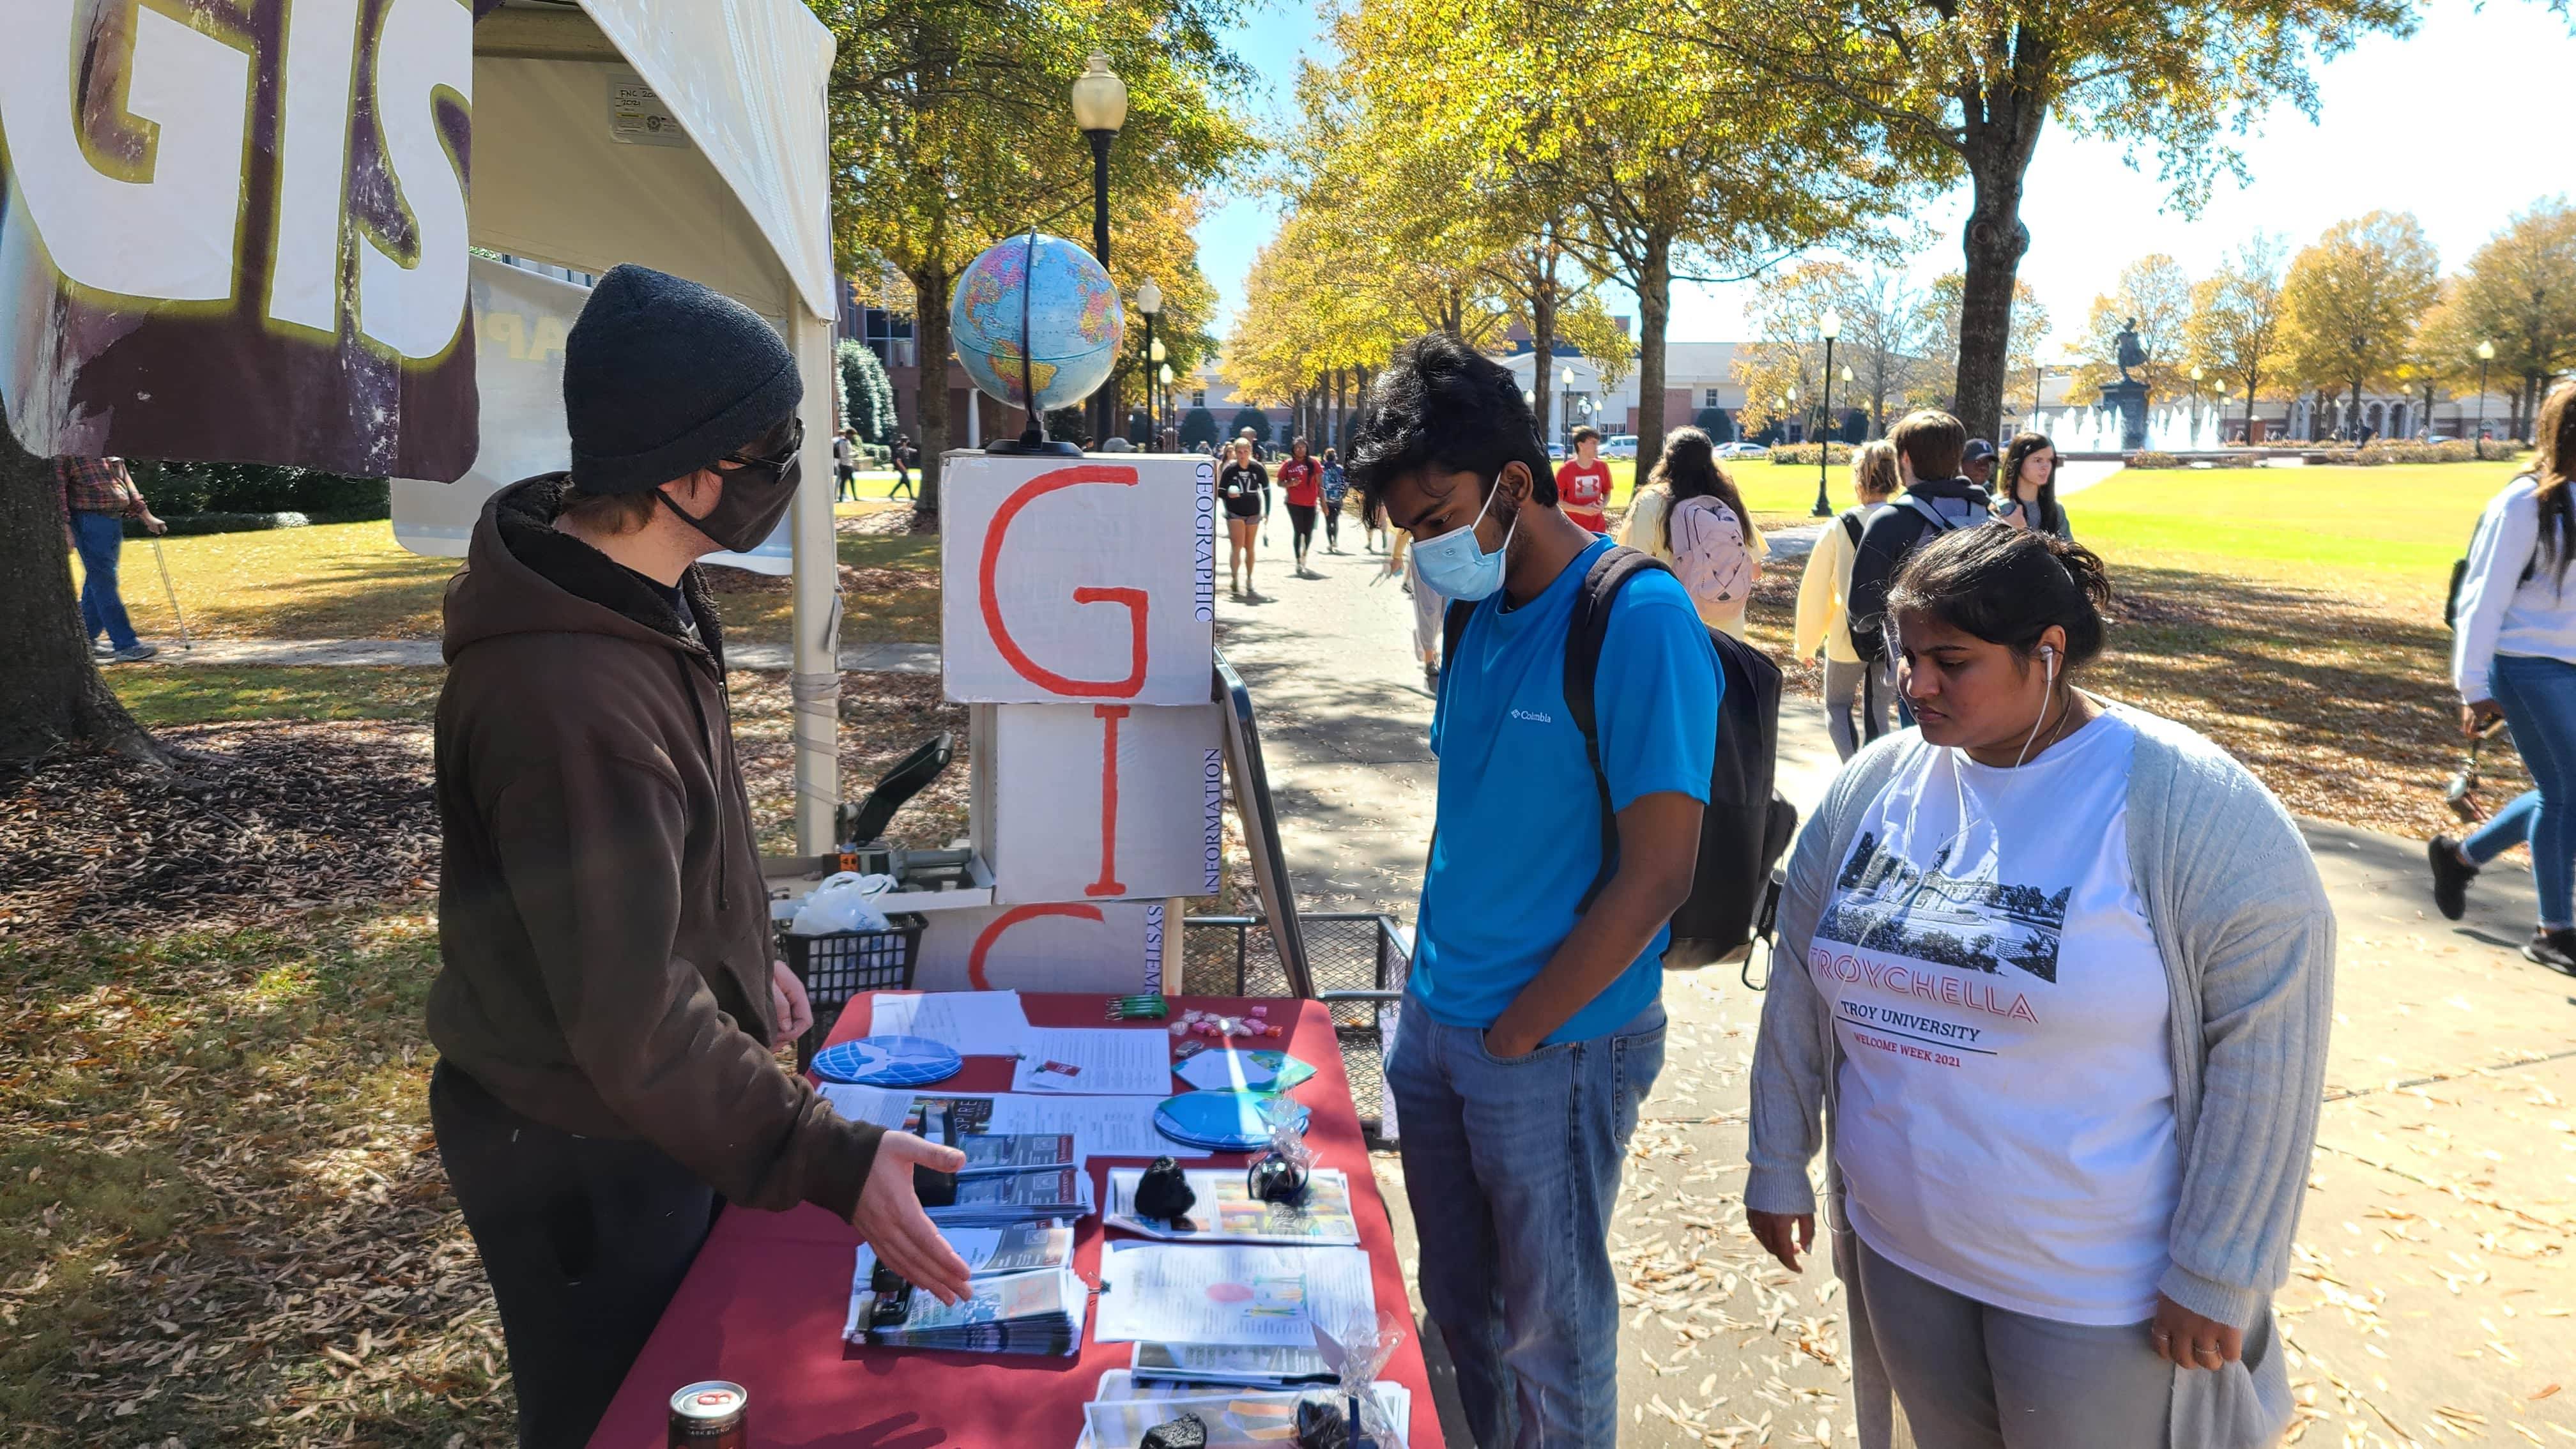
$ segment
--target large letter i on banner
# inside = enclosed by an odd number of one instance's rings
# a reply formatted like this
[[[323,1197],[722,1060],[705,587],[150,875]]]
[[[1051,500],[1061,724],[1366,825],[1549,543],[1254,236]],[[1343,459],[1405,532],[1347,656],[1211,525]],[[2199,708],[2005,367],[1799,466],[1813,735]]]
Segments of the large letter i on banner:
[[[1119,789],[1118,752],[1119,721],[1129,715],[1129,706],[1097,705],[1092,708],[1095,716],[1103,721],[1103,749],[1101,823],[1101,872],[1099,880],[1085,887],[1085,894],[1094,897],[1112,897],[1125,895],[1127,887],[1116,879],[1116,845]]]

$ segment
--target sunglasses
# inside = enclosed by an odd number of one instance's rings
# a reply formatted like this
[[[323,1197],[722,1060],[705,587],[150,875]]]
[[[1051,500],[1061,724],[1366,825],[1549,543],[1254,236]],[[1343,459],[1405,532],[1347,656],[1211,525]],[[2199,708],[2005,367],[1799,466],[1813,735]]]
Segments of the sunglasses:
[[[765,469],[774,476],[781,476],[800,454],[805,432],[804,425],[800,417],[790,419],[790,430],[786,441],[777,452],[767,455],[737,453],[724,455],[723,460],[747,466]]]

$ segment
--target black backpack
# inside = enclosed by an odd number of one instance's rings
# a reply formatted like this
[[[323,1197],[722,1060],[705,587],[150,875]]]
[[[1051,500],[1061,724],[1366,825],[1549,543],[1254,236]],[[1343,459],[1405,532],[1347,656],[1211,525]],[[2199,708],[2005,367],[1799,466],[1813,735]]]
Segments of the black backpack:
[[[1713,627],[1708,631],[1724,681],[1708,797],[1691,894],[1671,918],[1671,937],[1662,962],[1667,969],[1692,969],[1745,954],[1753,941],[1770,932],[1781,883],[1774,871],[1796,831],[1797,811],[1774,791],[1781,671],[1766,654]],[[1584,737],[1600,804],[1602,864],[1577,909],[1586,910],[1615,870],[1618,846],[1617,825],[1601,760],[1593,685],[1616,593],[1641,571],[1670,571],[1661,561],[1632,548],[1614,545],[1593,562],[1578,593],[1567,633],[1564,684],[1568,709]],[[1444,621],[1443,679],[1475,605],[1453,601]]]

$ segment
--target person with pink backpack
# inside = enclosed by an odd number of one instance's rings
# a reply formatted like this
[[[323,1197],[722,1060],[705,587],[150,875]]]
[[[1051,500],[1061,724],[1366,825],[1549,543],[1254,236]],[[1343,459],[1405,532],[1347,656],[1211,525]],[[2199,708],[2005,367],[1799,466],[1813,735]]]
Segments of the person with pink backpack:
[[[1745,612],[1767,548],[1744,505],[1736,485],[1716,462],[1713,441],[1701,429],[1686,427],[1670,432],[1649,482],[1669,499],[1661,517],[1661,538],[1630,541],[1669,563],[1689,594],[1703,622],[1742,640],[1745,633]]]

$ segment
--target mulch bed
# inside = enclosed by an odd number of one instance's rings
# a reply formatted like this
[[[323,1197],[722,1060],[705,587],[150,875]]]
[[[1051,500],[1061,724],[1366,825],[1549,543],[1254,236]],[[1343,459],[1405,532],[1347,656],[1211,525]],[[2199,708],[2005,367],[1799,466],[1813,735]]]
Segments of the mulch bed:
[[[424,894],[432,887],[438,846],[428,731],[415,725],[360,721],[227,723],[165,729],[155,737],[173,760],[170,772],[149,771],[119,757],[83,752],[0,774],[0,941],[79,931],[155,932],[190,927],[250,925],[336,903],[383,902]]]

